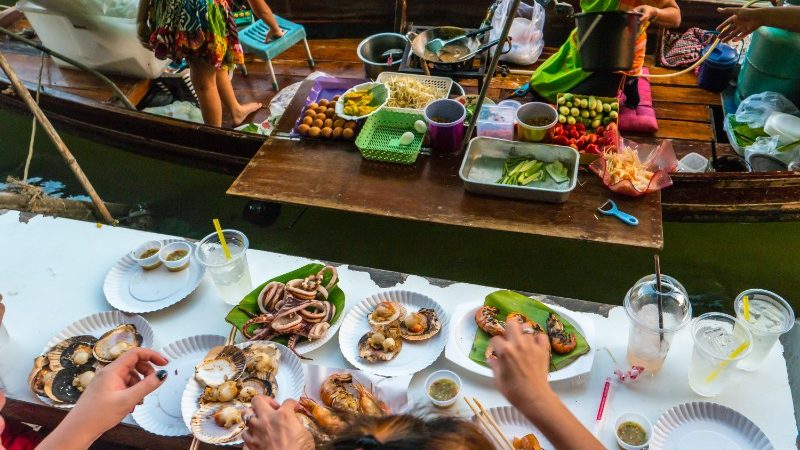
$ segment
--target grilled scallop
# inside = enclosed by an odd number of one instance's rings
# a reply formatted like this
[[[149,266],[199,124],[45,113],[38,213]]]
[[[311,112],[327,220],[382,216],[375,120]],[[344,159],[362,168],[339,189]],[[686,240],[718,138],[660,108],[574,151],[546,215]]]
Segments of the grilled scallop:
[[[203,386],[215,388],[221,386],[224,382],[238,380],[241,376],[245,369],[246,359],[244,352],[236,346],[229,345],[224,347],[215,357],[208,358],[196,365],[194,378]]]
[[[245,410],[245,406],[240,404],[228,403],[214,403],[201,406],[191,419],[191,430],[194,436],[201,441],[212,444],[221,444],[233,441],[237,439],[245,428],[243,417]]]
[[[400,331],[403,338],[410,341],[420,341],[429,339],[436,335],[441,329],[441,324],[435,311],[427,308],[423,308],[416,312],[412,313],[406,316],[400,323]]]
[[[100,337],[95,344],[93,350],[93,354],[96,359],[103,363],[111,363],[123,353],[133,348],[141,346],[143,339],[142,335],[138,333],[136,327],[132,324],[123,324],[107,332]]]
[[[92,336],[84,335],[86,336],[75,336],[60,342],[47,353],[50,368],[55,371],[59,371],[63,368],[73,368],[86,366],[90,366],[95,362],[95,358],[93,354],[93,348],[98,340]]]
[[[402,339],[400,335],[399,325],[396,323],[381,327],[377,330],[367,332],[359,341],[359,356],[370,362],[385,361],[390,361],[399,353],[402,347]]]
[[[376,330],[384,326],[392,324],[405,318],[407,312],[405,306],[397,302],[384,301],[378,304],[375,308],[373,312],[368,315],[368,320],[370,325],[373,330]]]

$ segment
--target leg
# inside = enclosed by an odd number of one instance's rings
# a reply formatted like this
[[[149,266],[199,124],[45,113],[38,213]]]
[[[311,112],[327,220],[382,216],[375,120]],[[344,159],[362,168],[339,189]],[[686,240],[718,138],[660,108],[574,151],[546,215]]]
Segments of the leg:
[[[218,69],[216,72],[216,87],[218,91],[218,95],[221,101],[230,112],[232,117],[234,127],[240,125],[249,115],[262,107],[262,104],[254,102],[243,105],[239,103],[235,95],[229,75],[228,71],[223,69]]]
[[[205,124],[213,126],[221,127],[222,123],[222,105],[217,85],[216,69],[212,66],[204,61],[196,59],[189,60],[191,80],[198,98],[200,107]]]
[[[271,59],[267,59],[268,66],[272,79],[273,87],[276,91],[279,90],[279,86],[276,77],[273,65],[272,64]]]
[[[637,108],[640,102],[640,98],[638,88],[638,77],[628,77],[625,82],[624,89],[624,93],[626,97],[625,105],[633,109]]]
[[[304,36],[303,41],[307,55],[307,60],[310,68],[312,69],[315,67],[315,63],[312,55],[306,38]]]
[[[279,26],[271,9],[264,0],[248,0],[252,9],[256,16],[262,20],[269,28],[269,30],[265,38],[265,42],[269,42],[274,39],[282,37],[284,33]]]

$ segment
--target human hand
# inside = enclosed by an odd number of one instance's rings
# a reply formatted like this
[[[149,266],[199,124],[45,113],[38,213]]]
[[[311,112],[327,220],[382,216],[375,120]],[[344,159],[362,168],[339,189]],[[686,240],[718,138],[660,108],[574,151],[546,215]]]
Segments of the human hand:
[[[512,404],[525,413],[536,414],[542,402],[553,399],[555,395],[549,385],[548,378],[550,362],[550,345],[548,336],[544,334],[523,334],[521,324],[515,321],[506,323],[505,336],[495,336],[489,342],[498,358],[487,360],[494,373],[494,385]]]
[[[759,9],[740,8],[718,8],[717,11],[729,17],[716,28],[720,33],[718,38],[723,42],[728,42],[734,40],[740,40],[758,28],[763,25],[761,18],[761,14]]]
[[[641,5],[634,8],[633,11],[642,14],[642,20],[645,20],[649,22],[653,22],[658,17],[660,9],[649,5]]]
[[[306,430],[295,416],[295,410],[298,403],[293,400],[288,400],[280,405],[272,398],[262,395],[253,398],[251,403],[252,413],[246,414],[246,428],[243,434],[246,449],[251,450],[314,450],[314,440],[310,432]]]

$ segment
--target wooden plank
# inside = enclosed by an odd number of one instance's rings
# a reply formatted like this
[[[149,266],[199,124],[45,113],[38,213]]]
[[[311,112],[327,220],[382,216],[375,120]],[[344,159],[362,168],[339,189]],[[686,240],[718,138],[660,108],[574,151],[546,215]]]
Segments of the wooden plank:
[[[718,93],[713,93],[699,88],[653,85],[652,87],[653,100],[657,101],[706,105],[720,105],[721,101]]]
[[[659,130],[655,134],[656,137],[664,139],[676,139],[706,141],[709,142],[713,140],[713,132],[709,123],[690,122],[680,120],[658,119]]]
[[[654,106],[658,120],[667,119],[706,123],[710,123],[710,117],[708,105],[702,105],[657,101]]]
[[[635,199],[615,195],[602,186],[598,178],[592,174],[581,173],[580,184],[565,204],[556,205],[476,195],[466,192],[458,175],[461,156],[420,156],[416,164],[409,166],[385,164],[363,160],[352,143],[341,142],[336,143],[269,139],[229,189],[229,194],[256,199],[436,223],[658,249],[663,245],[659,193]],[[641,226],[630,228],[617,221],[598,219],[594,210],[609,198],[614,198],[622,208],[640,218]]]

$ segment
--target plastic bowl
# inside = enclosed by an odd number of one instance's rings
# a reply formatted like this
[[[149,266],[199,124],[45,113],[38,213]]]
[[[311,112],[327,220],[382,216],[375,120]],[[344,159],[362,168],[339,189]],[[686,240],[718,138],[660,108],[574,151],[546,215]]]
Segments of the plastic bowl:
[[[192,245],[187,242],[174,242],[165,246],[164,246],[158,254],[158,258],[167,268],[169,270],[173,272],[177,272],[186,268],[189,264],[193,249]],[[180,250],[186,251],[185,255],[178,259],[172,260],[168,259],[170,255],[177,251],[182,251]]]
[[[773,113],[768,118],[763,128],[765,132],[771,136],[777,136],[783,145],[785,145],[800,140],[800,118],[786,113]]]
[[[640,450],[647,448],[652,437],[652,426],[649,420],[641,414],[637,413],[630,412],[619,415],[615,423],[614,431],[618,444],[623,450]],[[626,443],[619,438],[618,431],[619,427],[622,423],[631,421],[642,426],[646,433],[647,439],[645,443],[641,445],[634,445]]]
[[[439,370],[429,375],[424,384],[427,398],[431,401],[434,406],[442,408],[450,407],[457,401],[462,389],[462,381],[456,373],[448,370]],[[456,382],[458,392],[451,399],[443,401],[434,399],[431,397],[429,391],[431,384],[441,379],[447,379]]]
[[[137,262],[144,270],[151,270],[156,268],[162,263],[159,259],[159,253],[163,245],[161,241],[151,240],[153,241],[148,241],[142,244],[132,251],[130,255],[133,260]],[[142,255],[152,249],[157,251],[146,257],[142,258]]]
[[[522,105],[516,112],[516,118],[518,129],[519,139],[524,141],[539,142],[543,140],[547,134],[548,130],[554,126],[558,120],[558,114],[555,108],[548,104],[537,102],[533,102]],[[537,118],[546,118],[550,120],[549,124],[544,126],[535,126],[526,124],[526,120],[531,120]]]

